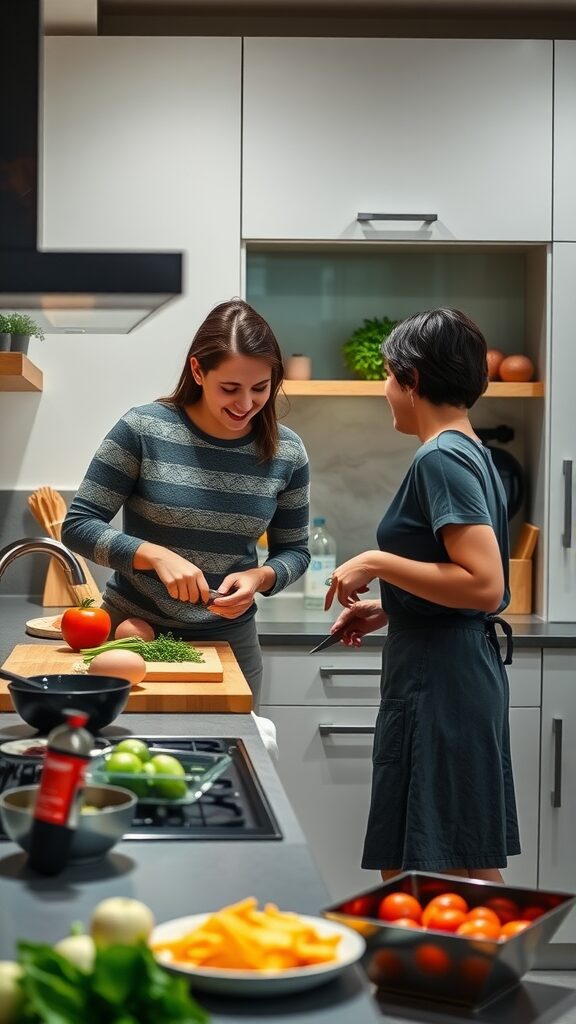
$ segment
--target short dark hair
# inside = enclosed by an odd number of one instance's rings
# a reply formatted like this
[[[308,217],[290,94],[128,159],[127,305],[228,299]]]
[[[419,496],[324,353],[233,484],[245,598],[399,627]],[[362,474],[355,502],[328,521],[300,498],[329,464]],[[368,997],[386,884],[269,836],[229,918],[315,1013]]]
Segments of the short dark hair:
[[[213,308],[198,329],[189,348],[180,378],[173,392],[159,401],[182,408],[187,405],[194,405],[202,396],[202,386],[195,381],[189,359],[195,355],[204,374],[215,369],[230,355],[237,354],[260,358],[269,364],[271,373],[271,390],[269,399],[253,419],[256,446],[262,460],[268,460],[274,456],[278,445],[278,425],[275,402],[284,377],[282,354],[276,338],[269,324],[252,306],[238,298],[221,303]]]
[[[453,406],[470,408],[485,391],[488,383],[485,339],[479,328],[467,315],[456,309],[440,308],[412,315],[398,324],[381,345],[382,356],[402,388],[416,388],[417,393],[435,405],[448,404]]]

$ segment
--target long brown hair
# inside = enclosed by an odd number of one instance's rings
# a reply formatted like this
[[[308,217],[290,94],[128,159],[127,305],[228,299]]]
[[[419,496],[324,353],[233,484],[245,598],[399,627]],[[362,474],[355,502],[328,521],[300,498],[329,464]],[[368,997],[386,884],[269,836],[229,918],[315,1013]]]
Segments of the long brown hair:
[[[256,446],[263,461],[272,458],[278,447],[278,426],[275,403],[284,375],[282,356],[277,340],[269,324],[247,303],[238,298],[218,305],[210,312],[198,329],[191,343],[179,381],[171,394],[158,400],[180,408],[197,403],[202,395],[202,388],[193,377],[190,362],[192,355],[197,359],[203,373],[216,369],[224,359],[234,354],[261,358],[269,364],[271,372],[271,390],[269,399],[254,417],[252,422],[256,438]]]

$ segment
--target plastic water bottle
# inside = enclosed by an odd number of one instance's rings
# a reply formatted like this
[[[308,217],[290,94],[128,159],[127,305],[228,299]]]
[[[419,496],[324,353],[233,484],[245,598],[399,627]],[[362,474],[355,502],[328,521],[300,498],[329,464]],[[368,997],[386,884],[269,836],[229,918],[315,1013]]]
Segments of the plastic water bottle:
[[[66,865],[74,830],[77,824],[80,802],[84,786],[85,774],[93,744],[93,736],[84,728],[89,717],[86,713],[70,709],[63,712],[65,722],[49,733],[46,756],[41,776],[32,824],[28,862],[31,868],[44,875],[54,875],[61,871]]]
[[[304,580],[304,607],[310,609],[319,608],[323,609],[327,590],[326,580],[330,577],[336,566],[336,548],[335,541],[325,528],[325,518],[318,517],[313,519],[313,527],[309,544],[311,559]]]

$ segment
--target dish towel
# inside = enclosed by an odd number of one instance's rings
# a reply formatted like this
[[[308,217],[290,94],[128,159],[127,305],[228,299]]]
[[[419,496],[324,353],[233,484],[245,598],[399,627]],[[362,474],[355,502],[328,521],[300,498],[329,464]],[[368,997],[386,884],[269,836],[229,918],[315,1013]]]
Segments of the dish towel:
[[[273,722],[269,719],[264,717],[258,716],[253,712],[251,713],[264,745],[271,756],[274,760],[278,760],[279,756],[279,752],[276,735],[276,728]]]

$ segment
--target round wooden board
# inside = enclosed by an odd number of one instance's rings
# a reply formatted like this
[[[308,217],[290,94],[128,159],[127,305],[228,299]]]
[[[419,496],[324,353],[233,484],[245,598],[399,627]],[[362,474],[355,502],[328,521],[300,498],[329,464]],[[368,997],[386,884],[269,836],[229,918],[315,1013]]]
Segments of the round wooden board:
[[[52,615],[50,616],[37,618],[26,621],[26,631],[29,635],[51,639],[62,639],[62,634],[60,628],[54,627],[53,622],[57,616]]]

